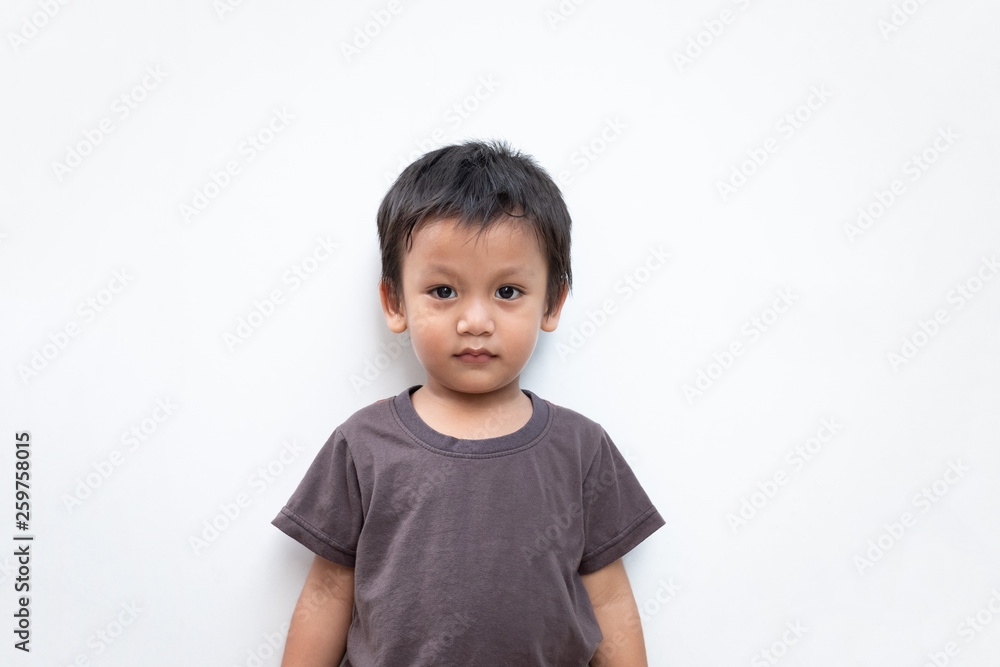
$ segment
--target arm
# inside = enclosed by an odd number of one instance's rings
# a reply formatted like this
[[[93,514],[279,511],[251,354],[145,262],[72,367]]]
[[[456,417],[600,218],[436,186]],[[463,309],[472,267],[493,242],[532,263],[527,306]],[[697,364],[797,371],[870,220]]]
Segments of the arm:
[[[647,661],[644,642],[639,614],[622,560],[618,560],[593,573],[580,576],[589,594],[594,613],[603,634],[603,639],[590,663],[595,667],[646,667]]]
[[[347,633],[352,620],[354,593],[354,569],[334,563],[316,555],[293,613],[282,661],[282,667],[334,667],[340,664],[346,649]]]

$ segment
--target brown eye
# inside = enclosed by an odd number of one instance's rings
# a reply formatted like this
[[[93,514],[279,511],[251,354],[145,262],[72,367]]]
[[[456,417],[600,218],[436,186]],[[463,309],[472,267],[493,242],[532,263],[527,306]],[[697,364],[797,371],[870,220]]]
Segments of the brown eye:
[[[447,286],[442,286],[434,288],[432,292],[436,297],[444,299],[448,299],[454,297],[454,290]]]
[[[519,294],[519,290],[511,286],[503,286],[496,291],[497,297],[504,300],[509,300],[515,298]]]

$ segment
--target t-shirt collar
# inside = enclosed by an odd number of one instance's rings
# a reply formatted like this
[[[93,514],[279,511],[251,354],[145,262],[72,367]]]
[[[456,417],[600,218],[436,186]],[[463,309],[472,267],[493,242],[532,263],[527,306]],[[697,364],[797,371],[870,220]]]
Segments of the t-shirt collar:
[[[462,439],[444,434],[432,428],[423,421],[412,406],[411,394],[423,385],[414,385],[404,390],[393,399],[393,407],[403,426],[422,444],[431,449],[462,455],[483,456],[511,453],[534,445],[545,431],[549,421],[549,405],[532,392],[522,388],[521,391],[531,399],[533,408],[532,416],[518,431],[501,436],[481,439]]]

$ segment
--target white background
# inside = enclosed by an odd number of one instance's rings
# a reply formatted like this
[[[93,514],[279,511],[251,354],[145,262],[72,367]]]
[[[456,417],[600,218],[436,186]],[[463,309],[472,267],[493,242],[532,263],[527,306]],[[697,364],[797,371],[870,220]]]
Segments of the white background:
[[[574,220],[574,290],[557,332],[543,335],[521,385],[600,422],[623,450],[667,524],[626,558],[652,665],[927,665],[994,666],[1000,654],[998,279],[992,267],[1000,252],[997,4],[981,0],[942,2],[571,2],[407,2],[323,3],[246,1],[232,9],[213,1],[52,3],[16,0],[2,6],[0,276],[2,307],[0,538],[0,663],[14,665],[278,665],[278,645],[312,556],[269,524],[335,426],[357,409],[423,380],[408,348],[396,358],[377,301],[376,209],[391,177],[423,151],[470,137],[507,139],[559,177]],[[31,655],[13,649],[14,432],[32,436]],[[276,289],[282,299],[266,319],[251,314]],[[241,318],[258,324],[233,343]],[[338,247],[315,260],[318,238]],[[665,265],[651,261],[653,248],[670,254]],[[217,174],[231,161],[239,170],[227,180]],[[875,215],[857,226],[859,206]]]

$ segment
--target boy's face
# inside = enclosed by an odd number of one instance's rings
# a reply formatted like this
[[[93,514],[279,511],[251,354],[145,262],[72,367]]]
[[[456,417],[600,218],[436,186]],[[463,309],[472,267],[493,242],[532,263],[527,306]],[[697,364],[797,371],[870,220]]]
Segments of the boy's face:
[[[390,329],[397,333],[409,329],[414,353],[426,371],[430,389],[479,394],[517,386],[518,379],[535,346],[539,330],[555,331],[566,290],[552,313],[545,315],[547,264],[535,235],[514,221],[499,222],[476,237],[478,230],[458,227],[455,220],[447,219],[422,226],[412,237],[412,246],[401,262],[402,299],[398,309],[391,304],[385,284],[380,286],[382,305]]]

